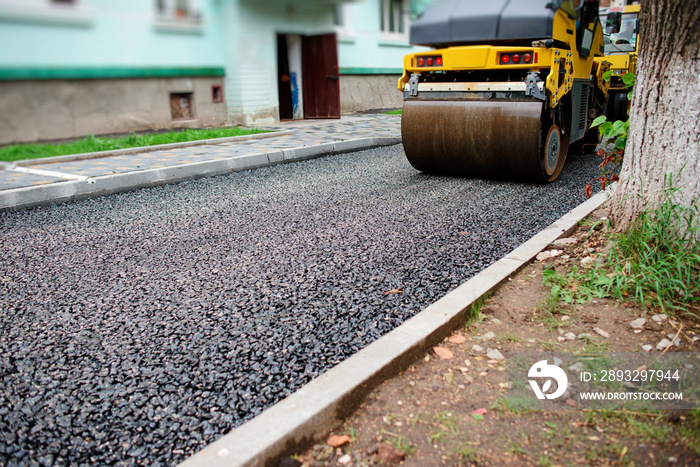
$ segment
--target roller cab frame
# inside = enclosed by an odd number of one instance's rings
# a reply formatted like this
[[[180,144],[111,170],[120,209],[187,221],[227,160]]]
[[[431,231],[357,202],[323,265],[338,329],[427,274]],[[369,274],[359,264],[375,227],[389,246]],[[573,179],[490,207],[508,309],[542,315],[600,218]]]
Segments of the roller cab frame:
[[[629,91],[623,82],[621,76],[626,73],[635,73],[640,42],[639,29],[639,23],[640,5],[629,5],[622,7],[600,9],[600,19],[604,33],[604,57],[596,58],[596,62],[607,71],[612,69],[612,75],[606,84],[607,98],[604,113],[610,121],[627,119],[629,112],[630,103],[627,96]]]
[[[610,64],[604,60],[594,61],[594,57],[603,57],[603,32],[598,17],[598,1],[583,0],[551,2],[527,0],[500,0],[509,6],[543,8],[546,12],[537,11],[537,15],[551,14],[551,33],[546,37],[500,40],[492,40],[487,43],[458,43],[436,44],[436,49],[404,56],[404,72],[397,85],[404,95],[402,130],[405,150],[410,163],[421,171],[460,175],[514,178],[550,182],[559,176],[570,144],[583,138],[591,121],[605,102],[602,74]],[[528,30],[527,18],[524,14],[522,30]]]

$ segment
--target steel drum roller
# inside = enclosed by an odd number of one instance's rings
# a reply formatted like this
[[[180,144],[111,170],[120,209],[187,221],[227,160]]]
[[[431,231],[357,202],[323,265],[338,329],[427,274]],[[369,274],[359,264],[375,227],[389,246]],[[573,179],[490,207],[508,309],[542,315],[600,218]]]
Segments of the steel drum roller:
[[[543,103],[533,101],[512,101],[502,102],[486,100],[405,100],[402,115],[402,138],[407,158],[413,167],[424,172],[479,177],[513,178],[521,180],[550,181],[558,176],[563,166],[566,152],[561,150],[562,137],[557,126],[542,120]]]

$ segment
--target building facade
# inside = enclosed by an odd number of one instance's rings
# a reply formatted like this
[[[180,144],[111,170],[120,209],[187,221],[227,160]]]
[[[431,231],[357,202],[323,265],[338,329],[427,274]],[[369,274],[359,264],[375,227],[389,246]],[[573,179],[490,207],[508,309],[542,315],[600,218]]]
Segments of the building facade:
[[[82,136],[168,128],[216,126],[231,124],[253,125],[291,118],[339,117],[340,112],[401,106],[401,95],[396,86],[400,74],[403,55],[414,50],[408,43],[408,26],[411,18],[425,1],[385,0],[0,0],[0,89],[0,144],[69,138]]]

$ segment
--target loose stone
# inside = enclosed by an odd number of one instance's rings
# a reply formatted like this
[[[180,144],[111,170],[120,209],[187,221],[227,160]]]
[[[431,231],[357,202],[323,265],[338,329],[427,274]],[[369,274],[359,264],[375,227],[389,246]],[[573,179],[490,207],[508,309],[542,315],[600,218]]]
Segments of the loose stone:
[[[630,322],[630,326],[634,329],[639,329],[643,328],[644,324],[646,323],[646,319],[642,318],[638,318]]]
[[[662,351],[669,347],[673,345],[671,341],[665,338],[664,338],[656,345],[656,349]]]

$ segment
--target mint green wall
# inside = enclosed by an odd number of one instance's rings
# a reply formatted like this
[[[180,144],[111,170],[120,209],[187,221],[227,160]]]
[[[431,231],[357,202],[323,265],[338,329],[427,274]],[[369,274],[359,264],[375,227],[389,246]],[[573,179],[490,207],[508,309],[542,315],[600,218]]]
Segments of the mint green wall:
[[[0,0],[0,80],[106,78],[162,76],[225,76],[225,95],[229,118],[238,123],[275,120],[278,103],[276,37],[278,33],[309,35],[333,32],[333,9],[341,0],[197,0],[203,25],[194,31],[163,31],[158,29],[155,11],[156,0],[79,0],[80,22],[53,21],[48,16],[39,21],[10,19],[2,4],[9,0]],[[420,49],[409,46],[406,39],[386,38],[380,32],[380,0],[349,1],[346,10],[349,16],[349,30],[338,34],[338,52],[341,74],[400,74],[404,55]],[[432,0],[413,0],[411,7],[427,2]]]
[[[332,5],[324,0],[224,0],[224,17],[234,25],[225,29],[224,51],[227,63],[231,64],[226,71],[226,87],[228,94],[227,102],[230,115],[240,116],[240,123],[271,122],[277,118],[278,97],[277,78],[277,34],[289,34],[312,35],[333,32]]]
[[[407,39],[398,39],[390,38],[381,34],[380,21],[380,0],[366,0],[364,1],[351,3],[346,10],[349,17],[347,21],[349,27],[346,33],[342,32],[338,35],[339,42],[338,47],[340,72],[347,74],[364,73],[373,74],[385,72],[401,73],[404,55],[426,49],[421,47],[411,47]],[[420,0],[425,3],[432,0]]]
[[[199,6],[204,24],[199,33],[156,31],[155,20],[155,0],[82,0],[81,4],[88,13],[89,24],[68,24],[58,21],[21,21],[4,18],[0,7],[0,61],[0,67],[223,67],[222,36],[218,18],[221,0],[200,0]]]

